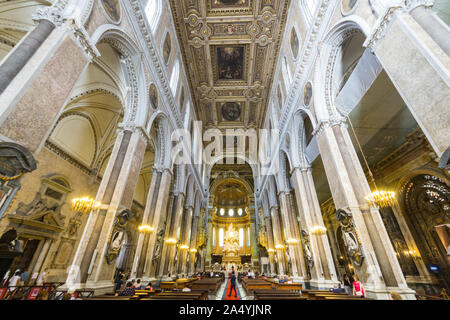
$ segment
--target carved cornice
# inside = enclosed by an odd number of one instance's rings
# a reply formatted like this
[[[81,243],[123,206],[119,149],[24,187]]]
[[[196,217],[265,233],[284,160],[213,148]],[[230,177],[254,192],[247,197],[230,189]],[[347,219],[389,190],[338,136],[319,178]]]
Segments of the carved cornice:
[[[46,20],[56,26],[61,26],[63,23],[63,19],[64,9],[68,1],[66,0],[63,0],[59,1],[55,4],[51,6],[41,7],[37,8],[35,14],[33,14],[32,19],[37,22],[38,22],[42,20]]]

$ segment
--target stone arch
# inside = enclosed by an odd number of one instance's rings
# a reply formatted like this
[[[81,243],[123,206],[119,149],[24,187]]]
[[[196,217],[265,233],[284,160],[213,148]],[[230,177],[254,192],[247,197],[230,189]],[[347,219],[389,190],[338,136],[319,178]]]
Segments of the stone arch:
[[[92,36],[92,40],[96,45],[100,43],[107,43],[112,47],[119,52],[126,66],[126,73],[128,85],[130,90],[126,97],[128,101],[125,101],[126,110],[124,122],[130,123],[137,122],[141,119],[145,121],[148,110],[147,103],[138,103],[141,99],[148,101],[148,78],[141,57],[142,53],[139,47],[130,35],[123,28],[109,24],[104,24],[96,29]]]
[[[162,112],[158,112],[150,119],[148,127],[149,129],[148,131],[153,138],[155,142],[155,168],[162,170],[162,169],[171,168],[171,137],[169,129],[169,120],[166,114]]]
[[[362,35],[365,39],[367,36],[367,28],[361,25],[359,19],[353,18],[349,18],[343,20],[333,27],[324,38],[320,57],[320,62],[317,66],[316,73],[316,79],[315,83],[318,84],[313,91],[314,108],[319,118],[324,117],[328,118],[339,117],[340,114],[336,107],[335,96],[336,91],[334,75],[337,59],[343,45],[347,40],[351,40],[356,35]]]
[[[293,160],[291,164],[294,168],[296,164],[298,164],[305,167],[308,163],[305,157],[305,153],[307,145],[308,135],[311,135],[312,140],[312,135],[317,126],[317,124],[311,111],[303,108],[301,108],[294,113],[293,122],[292,149],[292,156]],[[305,121],[309,120],[310,125],[305,126]],[[309,133],[306,132],[308,129]]]

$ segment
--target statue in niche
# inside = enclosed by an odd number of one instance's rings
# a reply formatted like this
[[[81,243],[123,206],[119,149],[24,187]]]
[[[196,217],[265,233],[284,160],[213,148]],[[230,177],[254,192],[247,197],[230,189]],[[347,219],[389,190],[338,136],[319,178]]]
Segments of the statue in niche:
[[[302,230],[301,232],[304,255],[305,258],[308,275],[311,279],[311,270],[314,266],[313,256],[312,254],[309,234],[306,230]]]
[[[125,235],[127,222],[133,218],[134,214],[131,210],[125,209],[119,213],[116,217],[106,253],[105,256],[107,263],[110,264],[117,258],[119,254],[125,239]]]
[[[356,229],[354,225],[351,213],[349,213],[342,209],[339,209],[336,213],[337,219],[340,223],[344,242],[347,250],[347,254],[355,265],[360,266],[362,263],[364,256],[359,241]]]
[[[159,260],[161,253],[161,249],[164,231],[165,228],[161,228],[158,232],[156,241],[153,254],[152,261],[152,265],[155,267],[157,264]]]

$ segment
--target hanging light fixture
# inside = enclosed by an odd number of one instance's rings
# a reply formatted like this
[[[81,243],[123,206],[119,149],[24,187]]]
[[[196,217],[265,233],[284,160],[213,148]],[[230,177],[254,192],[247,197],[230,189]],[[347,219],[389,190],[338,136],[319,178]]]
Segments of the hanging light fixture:
[[[142,233],[150,233],[154,231],[154,227],[153,227],[149,225],[141,225],[138,227],[138,231]]]
[[[90,212],[91,210],[95,210],[99,208],[100,206],[100,202],[96,201],[93,199],[89,197],[85,197],[83,198],[76,198],[72,200],[72,210],[79,213],[86,214]]]
[[[383,208],[393,206],[395,202],[395,192],[387,190],[380,190],[377,186],[372,171],[371,171],[359,141],[348,113],[346,113],[346,117],[349,123],[359,149],[363,158],[368,171],[368,173],[374,186],[375,190],[369,194],[365,196],[365,200],[367,201],[370,206],[377,208]],[[342,105],[344,108],[344,103],[342,98],[339,93],[338,95],[341,100]]]

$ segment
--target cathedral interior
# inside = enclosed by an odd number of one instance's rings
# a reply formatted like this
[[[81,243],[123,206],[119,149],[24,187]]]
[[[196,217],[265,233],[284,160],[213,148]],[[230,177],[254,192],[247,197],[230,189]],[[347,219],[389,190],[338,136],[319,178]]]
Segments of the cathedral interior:
[[[356,300],[361,282],[366,299],[449,300],[450,280],[450,4],[448,0],[6,0],[0,1],[0,281],[0,300],[70,299],[165,299],[216,300],[228,299],[236,281],[235,299]],[[352,277],[350,293],[334,291],[346,287],[346,276]]]

